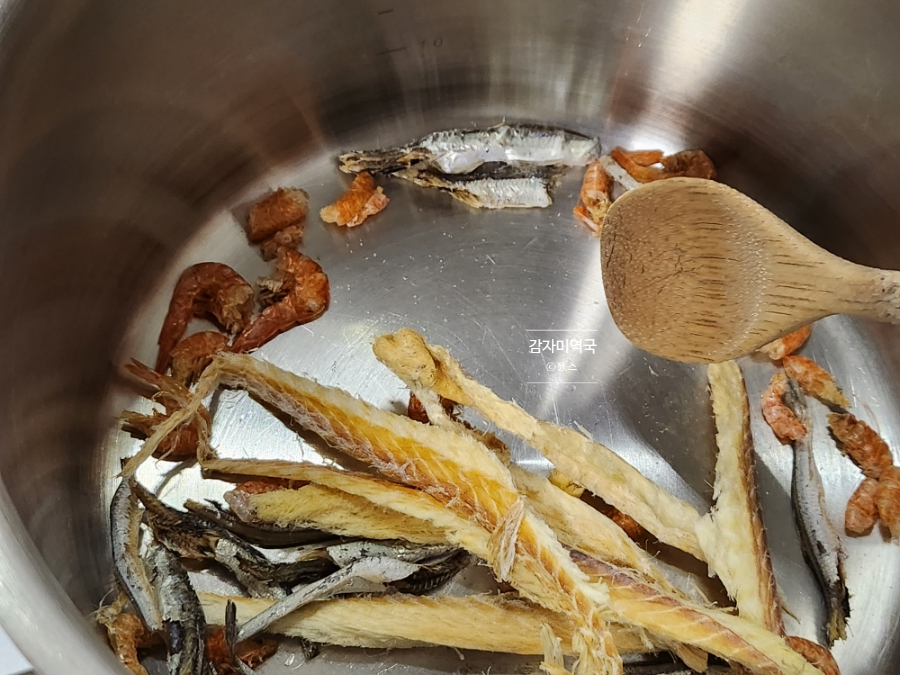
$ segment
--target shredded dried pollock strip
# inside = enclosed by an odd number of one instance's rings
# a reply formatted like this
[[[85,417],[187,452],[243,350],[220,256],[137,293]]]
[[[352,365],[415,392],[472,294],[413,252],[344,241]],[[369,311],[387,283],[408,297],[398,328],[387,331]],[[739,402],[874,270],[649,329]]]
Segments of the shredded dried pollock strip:
[[[719,449],[714,490],[715,508],[697,524],[697,532],[708,559],[711,571],[719,576],[731,597],[735,600],[741,616],[778,634],[783,634],[784,627],[757,492],[755,454],[750,428],[749,404],[740,368],[734,361],[708,366],[708,377],[717,429],[716,441]]]
[[[388,649],[424,646],[439,646],[524,655],[542,655],[541,626],[546,624],[560,639],[564,654],[574,654],[571,640],[576,627],[568,618],[523,600],[502,596],[427,597],[396,594],[391,596],[357,597],[327,600],[299,609],[269,628],[276,633],[339,646]],[[246,622],[270,606],[270,600],[225,596],[201,592],[199,596],[209,623],[221,622],[227,600],[233,600],[237,606],[239,622]],[[612,625],[614,640],[622,653],[646,653],[649,647],[638,633],[622,626]]]
[[[822,675],[821,671],[788,646],[783,638],[750,621],[721,611],[702,607],[670,597],[658,590],[602,562],[578,556],[576,558],[583,570],[605,580],[610,590],[610,607],[620,616],[640,614],[644,619],[643,626],[654,633],[675,640],[692,644],[733,663],[738,663],[757,675]]]
[[[787,647],[782,639],[746,621],[716,610],[696,607],[607,564],[593,561],[588,572],[616,586],[615,617],[673,640],[695,645],[765,675],[817,675],[821,673]],[[443,451],[456,456],[461,437],[372,408],[343,392],[326,388],[243,355],[220,355],[201,380],[194,399],[165,423],[176,425],[188,418],[220,382],[240,386],[296,418],[298,406],[310,404],[309,396],[328,404],[318,410],[329,420],[334,404],[348,425],[356,412],[373,410],[375,415],[384,415],[404,431],[408,424],[428,432],[417,440],[444,442]],[[356,494],[370,496],[374,502],[426,520],[448,532],[449,541],[481,557],[489,558],[491,530],[467,515],[458,504],[450,505],[439,491],[422,491],[358,476],[335,478],[340,472],[315,467],[322,473],[322,484],[342,489],[337,480]],[[547,602],[547,564],[566,571],[569,567],[555,559],[539,559],[523,538],[530,528],[543,528],[547,536],[553,537],[544,524],[526,515],[519,528],[518,555],[511,571],[514,583],[528,597],[542,596],[542,602],[580,622],[573,638],[584,668],[585,613],[553,597],[554,603]],[[310,480],[310,468],[285,462],[201,459],[204,468],[236,473],[248,468],[250,474]],[[411,457],[407,470],[424,470],[423,463]],[[476,478],[493,482],[487,475],[489,461]],[[148,441],[164,437],[168,430],[162,426]],[[601,672],[592,662],[584,672]],[[510,506],[518,497],[514,490],[509,493]],[[602,586],[590,585],[602,596]],[[472,496],[459,493],[459,502]],[[376,437],[365,442],[381,443]],[[560,582],[554,579],[552,589]],[[333,433],[324,429],[318,433]]]
[[[489,389],[465,375],[460,366],[444,348],[427,344],[422,336],[408,328],[393,335],[381,336],[376,342],[374,348],[377,357],[397,374],[414,390],[431,389],[441,396],[472,408],[486,419],[501,428],[518,436],[539,450],[559,469],[621,511],[632,517],[661,541],[689,553],[701,560],[705,557],[693,528],[700,516],[694,508],[678,499],[644,476],[611,450],[586,438],[574,430],[534,419],[519,406],[501,399]]]
[[[638,575],[667,592],[683,598],[682,593],[673,587],[665,575],[644,550],[637,546],[616,523],[565,490],[552,484],[549,480],[533,474],[505,460],[519,490],[529,505],[551,528],[562,543],[570,548],[607,562],[634,570]],[[422,402],[431,422],[446,429],[478,438],[480,432],[455,420],[445,411],[437,394],[429,390],[416,390],[412,393]],[[688,645],[661,639],[654,635],[653,641],[673,652],[695,672],[705,672],[708,665],[707,653]],[[491,438],[493,449],[503,458],[508,457],[508,451],[501,441]],[[560,664],[545,659],[545,673],[555,668]],[[563,483],[568,487],[572,483],[566,478]],[[546,641],[545,652],[550,643]],[[558,478],[562,474],[556,470]]]
[[[662,636],[669,643],[686,643],[745,666],[753,673],[788,675],[821,675],[778,637],[748,621],[719,610],[697,606],[640,579],[629,572],[573,552],[583,570],[607,584],[611,596],[617,599],[610,619],[648,630],[654,636]],[[489,548],[489,533],[447,509],[439,502],[423,492],[370,477],[323,467],[273,460],[240,460],[207,458],[202,461],[204,468],[225,473],[272,477],[309,481],[365,497],[374,503],[426,521],[438,531],[445,532],[450,543],[463,547],[475,555],[485,558]],[[771,670],[771,663],[784,663],[782,670]]]
[[[446,536],[443,532],[427,525],[420,520],[374,504],[364,498],[318,484],[310,484],[298,489],[281,489],[240,496],[240,511],[232,506],[241,518],[248,510],[250,518],[284,527],[315,529],[341,536],[381,540],[401,539],[420,544],[434,544],[446,542]]]
[[[392,479],[426,492],[444,505],[446,511],[474,523],[490,536],[498,529],[515,539],[515,563],[510,570],[503,554],[513,543],[498,542],[479,553],[494,569],[508,574],[510,583],[526,597],[554,611],[568,613],[577,623],[578,671],[586,675],[622,673],[622,663],[601,613],[608,597],[602,585],[588,583],[584,574],[574,565],[549,528],[534,513],[526,509],[516,527],[509,527],[508,515],[519,507],[519,496],[508,470],[497,457],[476,441],[375,408],[340,390],[328,388],[245,355],[218,354],[201,378],[191,402],[167,420],[150,436],[138,457],[148,456],[170,423],[178,423],[193,415],[202,400],[220,385],[237,386],[281,410],[339,450],[371,466]]]

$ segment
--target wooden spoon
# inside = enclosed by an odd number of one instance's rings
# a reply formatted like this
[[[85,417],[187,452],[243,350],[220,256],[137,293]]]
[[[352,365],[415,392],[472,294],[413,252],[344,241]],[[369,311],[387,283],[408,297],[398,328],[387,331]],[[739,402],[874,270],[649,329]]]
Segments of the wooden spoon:
[[[861,266],[833,255],[809,241],[769,211],[740,192],[718,182],[692,178],[674,178],[651,183],[626,193],[611,206],[602,229],[602,276],[608,303],[617,326],[638,346],[657,355],[684,362],[718,362],[742,356],[787,333],[827,315],[845,313],[893,323],[900,323],[900,273]]]

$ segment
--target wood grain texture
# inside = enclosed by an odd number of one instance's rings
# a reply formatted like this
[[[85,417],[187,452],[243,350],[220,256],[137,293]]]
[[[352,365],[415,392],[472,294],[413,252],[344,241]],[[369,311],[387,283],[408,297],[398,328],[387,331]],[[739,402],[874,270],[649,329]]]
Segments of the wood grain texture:
[[[641,348],[661,356],[687,362],[719,362],[745,355],[786,333],[825,316],[842,312],[889,322],[900,322],[900,273],[864,267],[836,257],[800,235],[779,218],[743,194],[723,184],[702,179],[676,178],[647,184],[620,197],[609,210],[602,233],[602,266],[604,287],[611,312],[621,331]]]

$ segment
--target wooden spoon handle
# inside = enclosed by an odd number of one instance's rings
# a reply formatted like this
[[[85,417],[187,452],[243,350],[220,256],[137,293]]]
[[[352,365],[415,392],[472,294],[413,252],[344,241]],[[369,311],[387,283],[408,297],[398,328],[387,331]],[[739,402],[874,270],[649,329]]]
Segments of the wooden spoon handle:
[[[846,306],[839,308],[841,312],[873,319],[879,321],[893,323],[900,323],[900,272],[870,268],[860,268],[860,273],[855,282],[848,285],[848,292],[846,296]]]

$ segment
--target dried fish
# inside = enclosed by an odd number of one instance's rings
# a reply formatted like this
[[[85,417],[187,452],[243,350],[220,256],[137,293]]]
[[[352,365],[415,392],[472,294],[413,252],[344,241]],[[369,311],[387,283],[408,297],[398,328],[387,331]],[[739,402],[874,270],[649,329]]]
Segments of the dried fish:
[[[703,555],[693,526],[700,517],[694,508],[678,499],[644,476],[611,450],[586,438],[575,430],[536,420],[517,405],[501,399],[489,389],[465,375],[460,366],[444,348],[427,344],[422,336],[408,328],[394,334],[378,337],[374,346],[376,356],[414,389],[433,389],[440,395],[472,408],[490,422],[521,437],[544,454],[555,466],[591,491],[636,520],[661,541],[679,548],[702,560]]]
[[[839,535],[826,514],[822,481],[815,462],[811,439],[812,435],[807,433],[802,439],[792,441],[794,452],[792,487],[792,501],[804,552],[821,585],[827,612],[826,633],[829,646],[835,641],[846,637],[846,622],[850,615],[849,594],[846,584],[843,562],[845,556]],[[803,392],[795,381],[789,380],[784,400],[805,428],[810,430],[811,420]]]
[[[156,443],[173,426],[194,414],[203,398],[220,384],[238,385],[281,409],[306,428],[314,429],[324,440],[349,455],[378,468],[382,474],[427,492],[445,506],[441,511],[457,523],[474,523],[476,531],[490,534],[497,530],[520,497],[506,467],[479,442],[375,408],[337,389],[328,388],[245,355],[219,355],[201,377],[194,395],[198,400],[185,407],[163,425],[123,470],[126,474],[152,452]],[[579,623],[581,637],[580,670],[584,673],[619,673],[621,661],[601,612],[605,598],[602,584],[588,584],[583,574],[574,566],[549,528],[533,514],[526,510],[516,534],[517,564],[512,567],[511,583],[529,597],[556,611],[571,611]],[[491,565],[495,562],[489,549],[480,553]]]
[[[455,551],[456,547],[446,544],[413,544],[405,540],[383,541],[367,541],[363,540],[330,546],[326,550],[331,559],[340,567],[344,567],[360,559],[368,557],[388,557],[405,562],[422,563],[433,558],[438,558]]]
[[[152,633],[162,629],[162,620],[154,598],[152,585],[140,553],[140,527],[143,514],[139,499],[130,486],[130,481],[122,480],[113,497],[110,508],[110,530],[113,559],[116,576],[143,621]]]
[[[615,585],[609,589],[617,597],[614,609],[624,622],[651,631],[664,631],[668,642],[687,642],[724,658],[747,665],[751,671],[766,675],[818,675],[803,659],[789,649],[779,637],[754,624],[717,609],[698,606],[641,579],[630,572],[571,551],[571,555],[585,571],[604,583]],[[487,531],[458,515],[424,492],[373,478],[322,467],[275,460],[247,460],[219,459],[211,455],[202,459],[203,465],[217,471],[312,481],[342,489],[431,524],[434,528],[443,530],[448,541],[465,547],[473,554],[483,558],[489,554],[489,535]],[[310,638],[313,628],[328,636],[318,641],[359,646],[414,646],[407,643],[397,645],[389,630],[430,636],[422,638],[426,642],[436,632],[432,626],[420,625],[406,614],[387,613],[381,619],[363,618],[348,610],[348,615],[335,615],[324,625],[312,618],[306,623],[295,613],[288,623],[279,622],[272,630],[292,630]],[[455,645],[474,638],[457,623],[453,623],[452,635],[439,634]],[[355,629],[348,629],[349,635],[339,632],[340,620],[347,620],[354,626],[376,626],[384,630],[376,636],[377,628],[371,628],[362,635]],[[618,647],[623,650],[632,649],[633,643],[622,643],[621,626],[609,623]],[[512,638],[504,628],[503,636],[494,635],[494,645],[486,648],[500,651],[499,645]],[[660,651],[652,632],[642,651]],[[512,573],[525,573],[517,563]],[[487,639],[487,635],[479,633],[476,639]],[[564,496],[558,489],[549,486],[552,491]]]
[[[541,654],[539,632],[542,624],[550,625],[563,642],[563,652],[574,655],[571,643],[574,627],[570,617],[547,610],[512,595],[420,596],[395,593],[388,595],[366,596],[343,596],[307,605],[270,626],[267,631],[332,645],[386,649],[437,646],[526,655]],[[210,593],[199,593],[209,622],[219,620],[229,600],[237,605],[239,623],[247,621],[274,603],[270,600],[222,596]],[[622,653],[644,653],[659,649],[636,631],[618,624],[611,624],[615,641]]]
[[[212,675],[212,668],[205,656],[205,639],[206,623],[201,605],[184,568],[172,553],[163,546],[153,543],[149,548],[148,556],[149,564],[155,573],[153,582],[163,623],[168,655],[167,660],[169,675]]]
[[[663,639],[695,645],[710,653],[743,666],[749,671],[763,675],[822,675],[801,656],[788,647],[783,638],[750,621],[717,609],[702,607],[673,597],[604,562],[589,558],[577,552],[572,552],[572,558],[578,563],[579,567],[593,578],[603,579],[609,588],[611,610],[624,618],[641,616],[640,625]]]
[[[239,517],[249,523],[270,523],[276,526],[311,527],[340,536],[373,539],[404,539],[416,543],[431,544],[444,542],[445,538],[432,528],[424,527],[421,522],[388,509],[379,507],[362,498],[321,485],[307,485],[298,489],[284,489],[255,494],[245,493],[240,487],[225,494],[225,498]]]
[[[132,466],[151,454],[155,445],[169,429],[194,415],[204,399],[220,385],[238,386],[289,414],[305,426],[312,425],[323,438],[363,458],[420,489],[289,462],[217,459],[210,447],[200,457],[201,465],[209,470],[303,480],[322,475],[320,482],[367,497],[375,503],[443,528],[449,541],[484,559],[490,558],[490,534],[519,495],[482,449],[476,453],[468,439],[373,407],[338,389],[329,388],[244,355],[219,355],[200,379],[193,399],[148,441]],[[720,611],[689,603],[604,562],[592,567],[593,582],[583,586],[584,567],[573,572],[557,556],[550,531],[527,511],[518,531],[521,542],[512,574],[520,590],[561,612],[567,612],[576,622],[582,673],[618,672],[617,668],[605,669],[606,642],[584,645],[585,638],[593,641],[605,625],[596,621],[596,607],[604,607],[603,590],[610,594],[610,609],[624,620],[662,635],[669,640],[686,642],[767,675],[814,675],[819,672],[786,646],[781,638],[747,621]],[[557,585],[564,577],[567,590],[562,594]],[[471,511],[477,499],[477,516]]]
[[[184,505],[185,509],[206,520],[214,523],[252,544],[264,548],[284,548],[332,541],[336,538],[331,533],[312,528],[284,527],[277,524],[256,519],[248,522],[238,517],[235,513],[224,508],[217,502],[208,499],[206,505],[188,499]]]
[[[255,596],[280,598],[285,596],[283,587],[320,578],[334,569],[334,565],[322,550],[313,551],[305,558],[289,563],[276,563],[269,560],[238,537],[225,529],[192,513],[177,510],[165,504],[135,481],[132,487],[146,508],[148,521],[158,540],[167,548],[186,558],[213,561],[227,568],[248,591]]]
[[[339,157],[341,170],[352,174],[365,170],[374,173],[390,173],[421,163],[446,174],[462,174],[469,173],[485,163],[496,162],[511,164],[549,166],[585,166],[599,155],[599,141],[582,135],[556,128],[523,124],[502,125],[482,130],[454,130],[435,132],[408,146],[389,149],[347,153]]]
[[[460,571],[468,566],[471,560],[469,553],[463,549],[453,548],[449,552],[437,558],[425,561],[420,564],[420,569],[404,579],[398,580],[392,583],[392,587],[401,592],[411,594],[420,594],[430,592],[442,586],[455,576]]]
[[[248,621],[241,626],[238,635],[241,640],[249,638],[264,630],[270,625],[299,608],[311,602],[327,599],[339,594],[385,592],[386,584],[408,577],[419,569],[419,565],[386,557],[366,557],[355,561],[326,577],[302,587],[295,588],[291,594]]]
[[[710,573],[718,575],[729,594],[735,601],[741,616],[781,635],[784,630],[780,604],[759,502],[756,475],[756,455],[750,428],[750,408],[740,367],[733,361],[708,366],[711,400],[716,424],[718,453],[714,491],[715,506],[696,526],[697,533],[709,561]]]
[[[431,171],[412,168],[399,171],[390,175],[410,181],[422,187],[433,187],[450,193],[453,197],[474,208],[498,209],[507,208],[543,208],[553,204],[549,189],[555,175],[551,171],[536,169],[537,173],[532,173],[508,167],[488,172],[476,172],[464,175],[445,175]]]

